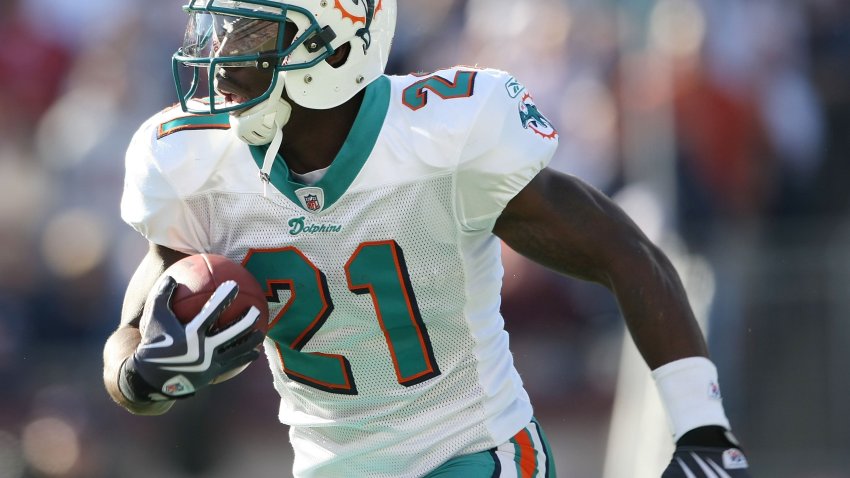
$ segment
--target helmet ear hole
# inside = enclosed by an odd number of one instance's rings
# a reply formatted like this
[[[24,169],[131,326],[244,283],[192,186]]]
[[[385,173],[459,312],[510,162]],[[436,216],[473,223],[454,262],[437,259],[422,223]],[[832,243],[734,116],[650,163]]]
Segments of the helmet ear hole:
[[[325,60],[329,65],[335,69],[339,68],[347,63],[351,50],[351,43],[349,42],[344,44],[337,48],[335,52]]]

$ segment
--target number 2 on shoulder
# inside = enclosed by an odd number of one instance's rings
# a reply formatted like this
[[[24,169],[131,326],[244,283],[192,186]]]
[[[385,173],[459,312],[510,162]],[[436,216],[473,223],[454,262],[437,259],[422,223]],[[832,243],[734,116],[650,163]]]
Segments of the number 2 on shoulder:
[[[474,86],[477,72],[473,71],[467,71],[457,70],[455,74],[454,80],[448,80],[438,75],[432,75],[424,78],[407,87],[403,92],[402,98],[403,104],[412,110],[416,111],[428,105],[429,91],[434,93],[444,100],[472,97],[474,90]]]
[[[278,290],[291,290],[290,298],[273,320],[268,336],[276,342],[286,375],[293,380],[331,393],[358,394],[349,361],[343,355],[301,352],[302,349],[329,318],[334,309],[325,275],[298,248],[286,247],[281,249],[252,250],[242,263],[262,284],[266,284],[269,301],[277,301]],[[401,248],[395,241],[364,242],[355,251],[344,266],[349,290],[356,294],[369,294],[392,359],[398,384],[410,386],[423,382],[440,374],[426,329],[421,317],[412,288]]]

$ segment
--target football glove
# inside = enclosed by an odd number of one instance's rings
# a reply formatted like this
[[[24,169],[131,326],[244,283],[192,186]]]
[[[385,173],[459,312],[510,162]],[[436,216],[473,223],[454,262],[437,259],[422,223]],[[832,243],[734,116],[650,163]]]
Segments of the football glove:
[[[688,432],[679,439],[671,461],[661,478],[750,478],[747,461],[734,436],[722,427],[718,426],[707,426],[697,428]]]
[[[142,339],[134,354],[123,363],[119,377],[119,386],[123,394],[132,402],[164,401],[188,397],[209,384],[220,375],[246,365],[260,356],[258,348],[264,338],[264,333],[253,328],[260,315],[258,308],[251,307],[241,318],[222,330],[212,333],[213,325],[238,294],[238,285],[233,280],[220,284],[202,309],[192,320],[184,325],[175,315],[170,306],[170,301],[177,284],[172,277],[166,276],[159,282],[154,296],[148,302],[142,316]]]

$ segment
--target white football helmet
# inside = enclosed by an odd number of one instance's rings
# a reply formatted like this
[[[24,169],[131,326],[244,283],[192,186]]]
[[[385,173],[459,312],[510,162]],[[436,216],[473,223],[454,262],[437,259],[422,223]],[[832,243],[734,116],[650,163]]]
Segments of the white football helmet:
[[[309,109],[328,109],[343,104],[381,75],[386,67],[396,24],[396,0],[292,0],[288,1],[262,0],[192,0],[183,8],[191,15],[183,45],[173,56],[173,73],[182,109],[197,114],[213,114],[231,112],[233,125],[239,137],[251,144],[268,144],[288,119],[291,106],[279,97],[285,90],[291,101]],[[273,70],[268,87],[260,96],[229,103],[216,100],[215,75],[221,68],[255,67],[262,70]],[[335,67],[324,61],[345,43],[350,43],[350,53],[342,64]],[[286,38],[286,23],[292,23],[297,30],[290,44]]]

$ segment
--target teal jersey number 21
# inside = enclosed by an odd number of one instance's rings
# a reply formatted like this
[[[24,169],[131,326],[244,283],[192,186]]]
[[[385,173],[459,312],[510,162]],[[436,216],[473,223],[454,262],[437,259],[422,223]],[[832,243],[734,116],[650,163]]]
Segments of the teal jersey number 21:
[[[358,394],[349,361],[342,355],[302,352],[301,350],[327,321],[332,319],[334,309],[325,275],[296,247],[286,247],[281,249],[251,250],[243,262],[245,267],[265,286],[268,300],[278,302],[277,291],[291,290],[291,297],[273,320],[268,335],[275,341],[283,363],[284,372],[292,380],[332,393]],[[426,329],[418,309],[401,248],[395,241],[366,242],[358,246],[344,266],[349,290],[355,294],[369,294],[392,359],[398,384],[410,386],[423,382],[440,374]]]

